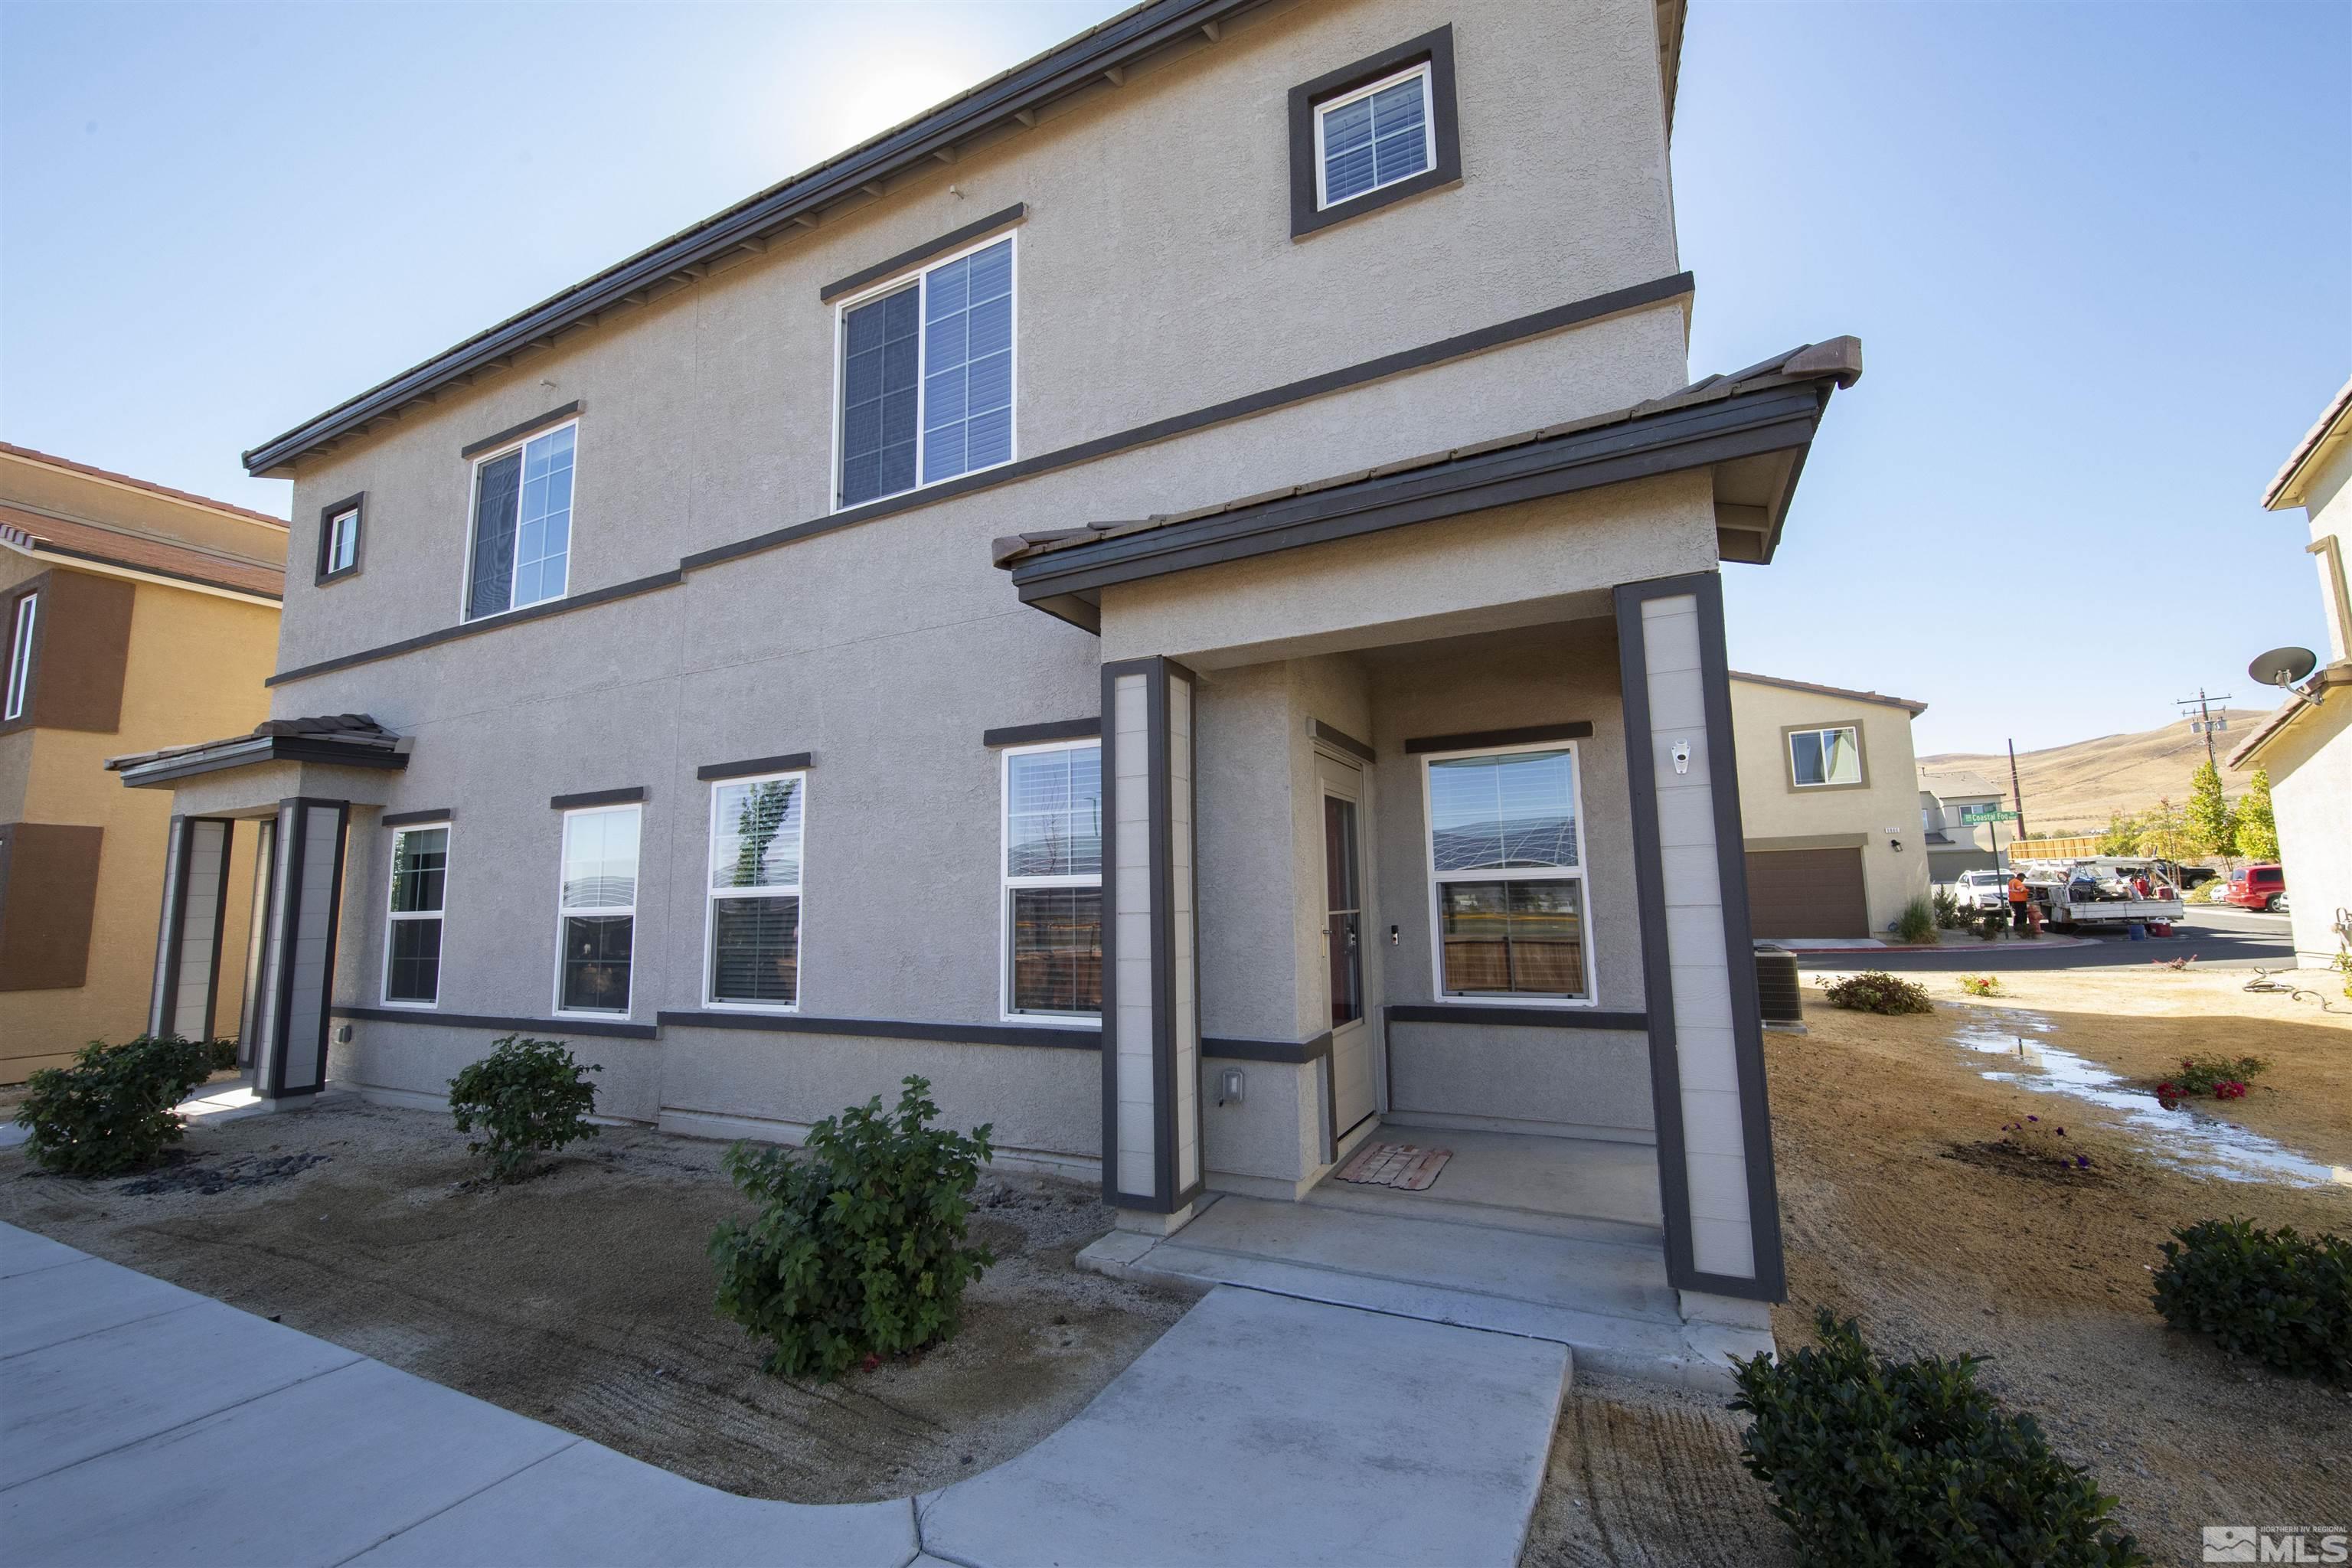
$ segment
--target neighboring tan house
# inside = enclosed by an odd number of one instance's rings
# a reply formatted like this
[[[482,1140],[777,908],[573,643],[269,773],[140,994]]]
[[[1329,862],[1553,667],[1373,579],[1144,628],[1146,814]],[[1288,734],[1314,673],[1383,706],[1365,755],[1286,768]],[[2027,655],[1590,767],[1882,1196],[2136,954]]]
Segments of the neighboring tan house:
[[[1769,561],[1825,405],[1861,374],[1859,344],[1839,338],[1694,384],[1667,163],[1679,3],[1156,0],[554,296],[248,452],[250,471],[293,480],[298,551],[350,519],[354,564],[290,586],[272,690],[278,731],[116,760],[126,785],[173,789],[184,816],[257,824],[273,847],[257,1088],[281,1098],[339,1084],[422,1104],[505,1033],[562,1037],[602,1065],[601,1110],[681,1132],[776,1139],[921,1073],[952,1124],[991,1121],[1003,1159],[1096,1176],[1131,1229],[1179,1226],[1205,1190],[1296,1199],[1381,1123],[1531,1134],[1558,1151],[1649,1149],[1660,1218],[1640,1235],[1688,1299],[1776,1299],[1782,1278],[1722,634],[1720,563]]]
[[[2014,836],[2011,825],[1965,822],[1963,814],[1975,807],[2006,808],[2005,793],[1982,776],[1967,773],[1934,773],[1922,768],[1917,773],[1920,810],[1927,854],[1929,882],[1939,887],[1952,884],[1967,870],[1999,868]]]
[[[1927,705],[1897,697],[1734,671],[1730,688],[1752,929],[1756,938],[1868,938],[1888,932],[1908,900],[1928,891],[1928,858],[1920,820],[1911,721]]]
[[[2301,966],[2326,967],[2352,946],[2352,588],[2347,588],[2346,554],[2352,547],[2352,383],[2347,383],[2294,450],[2263,496],[2266,510],[2305,509],[2326,630],[2326,647],[2315,651],[2319,663],[2284,706],[2264,721],[2230,759],[2231,767],[2268,769],[2295,950]]]
[[[168,799],[121,789],[103,769],[108,755],[261,721],[269,707],[264,682],[274,663],[289,529],[272,517],[0,443],[0,626],[7,659],[0,702],[0,1084],[64,1062],[89,1039],[128,1040],[147,1026],[158,954],[157,920],[173,828]],[[234,1033],[244,977],[241,961],[250,878],[249,847],[240,844],[246,880],[185,885],[204,898],[181,898],[194,930],[220,929],[234,943],[228,961],[173,976],[173,1026],[191,1036]]]

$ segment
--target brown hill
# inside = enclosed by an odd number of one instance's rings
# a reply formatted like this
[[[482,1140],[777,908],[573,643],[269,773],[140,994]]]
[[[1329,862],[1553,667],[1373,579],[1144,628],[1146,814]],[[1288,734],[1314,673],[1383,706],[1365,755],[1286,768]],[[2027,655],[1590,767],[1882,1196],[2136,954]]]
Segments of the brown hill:
[[[2018,754],[2017,771],[2023,795],[2026,826],[2038,833],[2085,832],[2104,827],[2113,811],[2138,812],[2168,796],[2176,805],[2187,800],[2194,770],[2205,760],[2204,737],[2192,733],[2186,720],[2145,732],[2115,735]],[[1932,789],[1942,775],[1975,775],[2007,795],[2011,781],[2007,754],[1944,753],[1918,758],[1918,767]],[[2228,755],[2266,714],[2266,710],[2227,710],[2227,729],[2215,738],[2225,795],[2233,802],[2245,791],[2250,774],[2229,768]]]

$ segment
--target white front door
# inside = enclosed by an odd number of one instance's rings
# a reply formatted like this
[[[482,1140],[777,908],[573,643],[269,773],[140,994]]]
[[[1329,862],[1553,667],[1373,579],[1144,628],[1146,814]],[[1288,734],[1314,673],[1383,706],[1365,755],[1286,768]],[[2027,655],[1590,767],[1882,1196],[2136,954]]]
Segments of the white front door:
[[[1376,1110],[1373,1056],[1364,974],[1369,919],[1361,865],[1364,805],[1361,772],[1328,758],[1318,758],[1318,771],[1321,787],[1325,904],[1324,953],[1330,1025],[1334,1139],[1341,1138]]]

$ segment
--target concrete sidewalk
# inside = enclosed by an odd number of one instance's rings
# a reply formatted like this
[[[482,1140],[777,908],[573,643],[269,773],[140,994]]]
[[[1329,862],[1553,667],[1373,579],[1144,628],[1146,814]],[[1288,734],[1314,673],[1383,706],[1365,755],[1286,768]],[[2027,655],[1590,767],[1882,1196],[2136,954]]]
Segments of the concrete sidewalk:
[[[1571,1367],[1561,1345],[1228,1288],[1213,1290],[1062,1430],[1006,1465],[919,1499],[825,1507],[748,1500],[720,1491],[29,1232],[0,1225],[0,1554],[14,1568],[173,1563],[315,1568],[348,1563],[565,1568],[614,1565],[1037,1564],[1515,1563],[1533,1507]]]

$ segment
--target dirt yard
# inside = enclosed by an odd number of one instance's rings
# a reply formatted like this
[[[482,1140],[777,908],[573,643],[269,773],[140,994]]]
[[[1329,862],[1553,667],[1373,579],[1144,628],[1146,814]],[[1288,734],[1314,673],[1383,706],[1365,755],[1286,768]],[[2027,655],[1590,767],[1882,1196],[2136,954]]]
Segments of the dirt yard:
[[[1952,975],[1924,977],[1940,1003],[1934,1016],[1880,1017],[1830,1009],[1809,986],[1807,1036],[1768,1035],[1767,1052],[1792,1296],[1774,1321],[1783,1346],[1809,1343],[1817,1306],[1858,1318],[1882,1353],[1983,1355],[1988,1384],[2039,1421],[2068,1460],[2087,1466],[2159,1564],[2198,1561],[2204,1522],[2352,1522],[2352,1395],[2233,1363],[2203,1342],[2169,1331],[2147,1304],[2149,1273],[2173,1227],[2231,1213],[2270,1226],[2352,1233],[2352,1186],[2299,1188],[2196,1176],[2154,1162],[2110,1111],[1981,1078],[2008,1066],[1948,1043],[1985,1008],[2027,1008],[2050,1022],[2042,1041],[2153,1082],[2189,1050],[2262,1056],[2273,1064],[2246,1100],[2212,1108],[2319,1161],[2352,1167],[2352,1020],[2283,996],[2244,994],[2244,973],[2005,973],[2006,996],[1979,1004],[1960,998]],[[1524,1561],[1531,1566],[1790,1562],[1785,1535],[1737,1458],[1742,1419],[1706,1401],[1579,1376]],[[2028,1113],[2060,1119],[2094,1162],[2088,1173],[1993,1151],[2003,1124]]]
[[[894,1498],[933,1488],[1012,1458],[1064,1423],[1182,1313],[1191,1298],[1076,1270],[1073,1255],[1111,1223],[1095,1191],[1068,1182],[987,1176],[973,1232],[1000,1260],[967,1294],[963,1332],[946,1347],[824,1386],[764,1376],[756,1342],[712,1310],[713,1274],[703,1249],[719,1217],[749,1211],[718,1167],[721,1146],[611,1127],[510,1189],[488,1189],[446,1117],[334,1098],[308,1111],[190,1131],[184,1158],[146,1175],[89,1184],[42,1173],[17,1150],[0,1154],[0,1218],[209,1295],[712,1485],[748,1496],[818,1503]]]

